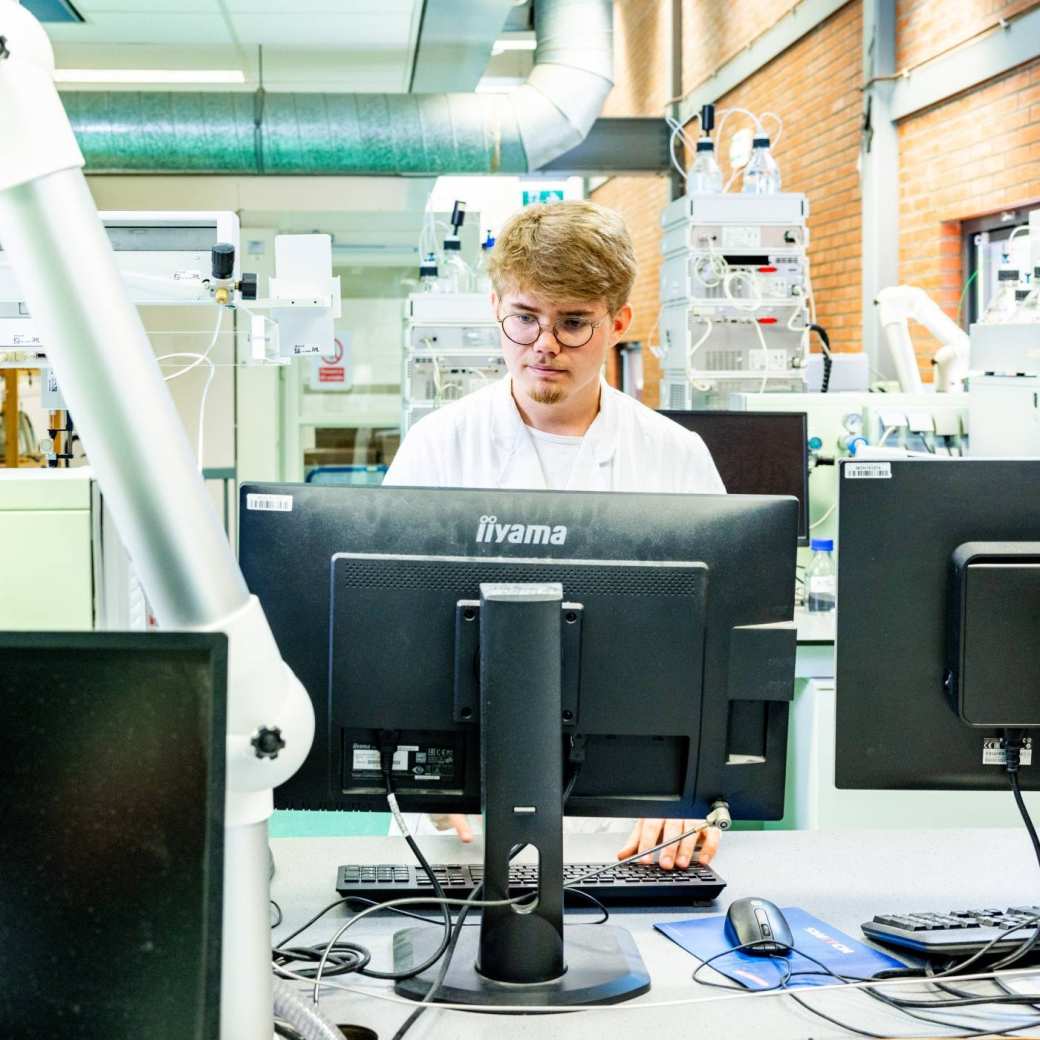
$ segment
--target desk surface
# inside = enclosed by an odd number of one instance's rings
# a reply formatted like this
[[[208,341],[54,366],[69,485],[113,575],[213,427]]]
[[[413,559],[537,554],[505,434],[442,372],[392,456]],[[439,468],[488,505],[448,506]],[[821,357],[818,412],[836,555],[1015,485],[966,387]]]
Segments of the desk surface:
[[[755,894],[783,906],[799,906],[853,936],[860,936],[859,925],[878,912],[1035,904],[1038,887],[1037,865],[1024,829],[931,831],[747,832],[726,834],[714,865],[729,884],[715,908],[693,910],[613,911],[611,921],[632,931],[654,983],[650,994],[610,1010],[561,1015],[504,1016],[440,1010],[428,1011],[411,1029],[408,1040],[431,1038],[570,1038],[588,1040],[649,1030],[650,1036],[763,1037],[775,1040],[850,1036],[781,996],[731,998],[729,994],[691,983],[690,974],[698,962],[652,928],[654,922],[725,911],[730,900]],[[277,839],[272,842],[277,868],[271,891],[284,912],[284,924],[274,933],[277,941],[334,899],[335,867],[344,862],[411,862],[407,846],[400,838],[346,838],[342,839]],[[902,1037],[942,1035],[942,1029],[899,1016],[859,993],[831,991],[812,998],[821,1010],[865,1029]],[[407,1007],[327,990],[321,1005],[335,1022],[367,1026],[388,1039],[408,1015]],[[391,934],[411,922],[375,914],[345,936],[371,948],[375,966],[388,965]],[[565,856],[571,861],[605,861],[615,858],[617,835],[565,836]],[[480,848],[460,846],[453,836],[422,838],[423,851],[433,863],[480,861]],[[338,907],[296,941],[310,944],[328,939],[347,917]],[[635,1005],[695,997],[726,998],[710,1003],[639,1010]],[[391,992],[388,984],[346,976],[341,981]]]

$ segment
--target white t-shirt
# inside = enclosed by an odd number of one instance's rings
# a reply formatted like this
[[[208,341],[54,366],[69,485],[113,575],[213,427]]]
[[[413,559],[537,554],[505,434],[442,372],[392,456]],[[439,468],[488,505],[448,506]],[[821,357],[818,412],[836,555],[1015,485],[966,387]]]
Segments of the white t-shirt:
[[[527,430],[532,439],[545,480],[546,488],[550,490],[566,490],[570,485],[574,468],[584,438],[580,436],[568,436],[547,433],[528,426]]]

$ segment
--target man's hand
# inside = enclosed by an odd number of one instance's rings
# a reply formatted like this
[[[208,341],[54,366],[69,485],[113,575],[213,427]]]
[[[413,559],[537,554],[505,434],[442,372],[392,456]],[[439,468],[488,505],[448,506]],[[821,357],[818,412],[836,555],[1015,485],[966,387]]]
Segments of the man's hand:
[[[454,829],[461,842],[467,844],[473,842],[473,833],[466,814],[432,814],[431,818],[438,831]]]
[[[648,850],[702,824],[703,820],[665,819],[640,819],[636,823],[625,846],[617,854],[617,859],[623,859]],[[703,830],[661,850],[658,864],[664,869],[669,870],[675,868],[684,869],[689,866],[696,850],[701,863],[709,863],[717,851],[722,831],[715,827],[708,827]],[[649,864],[653,862],[653,854],[643,856],[639,862]]]

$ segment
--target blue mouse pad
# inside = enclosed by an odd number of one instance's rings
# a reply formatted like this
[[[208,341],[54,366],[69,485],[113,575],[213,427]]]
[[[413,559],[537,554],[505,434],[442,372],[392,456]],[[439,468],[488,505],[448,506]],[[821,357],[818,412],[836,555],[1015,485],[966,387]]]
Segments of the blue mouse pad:
[[[815,959],[834,972],[845,976],[868,978],[883,970],[906,967],[903,963],[862,943],[798,908],[781,908],[792,932],[795,949]],[[754,955],[740,950],[712,961],[710,967],[748,989],[759,990],[776,988],[785,976],[787,968],[792,972],[788,986],[815,986],[832,984],[835,980],[807,958],[795,952],[785,957]],[[730,949],[734,944],[725,931],[725,915],[656,924],[654,928],[702,961]]]

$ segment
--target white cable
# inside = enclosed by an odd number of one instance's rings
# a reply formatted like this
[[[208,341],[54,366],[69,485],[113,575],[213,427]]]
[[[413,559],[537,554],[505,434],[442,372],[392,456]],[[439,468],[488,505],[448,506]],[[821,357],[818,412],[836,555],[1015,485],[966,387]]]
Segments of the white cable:
[[[834,512],[836,508],[836,502],[824,513],[825,514],[809,525],[809,530],[813,530],[822,525]]]
[[[752,272],[739,269],[730,269],[722,281],[724,295],[729,303],[736,309],[749,312],[757,311],[763,303],[757,280]],[[747,298],[733,296],[732,288],[733,281],[743,280],[748,286],[753,295]]]
[[[557,1014],[574,1011],[591,1012],[613,1012],[640,1011],[718,1003],[734,1000],[763,1000],[791,995],[792,989],[777,988],[731,993],[721,993],[662,1001],[643,1001],[614,1004],[580,1005],[478,1005],[437,1002],[429,1005],[430,1010],[516,1012],[536,1014]],[[844,992],[869,988],[904,988],[913,985],[928,985],[932,979],[916,977],[906,979],[872,980],[861,982],[837,982],[808,987],[799,987],[793,991],[805,996],[804,990],[814,993],[837,990]],[[352,986],[339,983],[329,978],[321,981],[322,986],[370,999],[375,998],[415,1009],[419,1005],[416,1001],[395,995],[387,988]],[[957,976],[957,982],[985,981],[1023,976],[1036,978],[1039,971],[1034,967],[1021,969]],[[283,977],[305,983],[311,988],[315,980],[280,966],[276,972]],[[949,1011],[954,1009],[935,1008],[934,1011]]]
[[[1013,229],[1007,241],[1008,248],[1017,235],[1021,233],[1028,233],[1030,229],[1029,224],[1022,224]]]
[[[777,123],[777,129],[775,135],[770,135],[771,147],[775,147],[778,143],[782,135],[783,129],[783,120],[776,112],[768,111],[761,114],[761,119],[772,118]]]
[[[886,428],[883,432],[879,440],[875,446],[879,447],[883,446],[892,433],[901,428],[901,427],[894,425]]]
[[[713,325],[710,318],[705,315],[706,328],[700,339],[690,349],[687,356],[687,370],[688,378],[692,383],[693,379],[693,362],[694,356],[711,335]]]
[[[769,352],[761,325],[756,319],[752,318],[751,320],[757,332],[763,355],[763,373],[762,382],[758,392],[761,394],[765,392],[768,379],[769,363]]]
[[[181,357],[190,356],[196,359],[193,363],[174,373],[164,377],[166,382],[179,377],[192,370],[203,362],[214,349],[221,330],[225,308],[224,306],[218,306],[217,322],[212,337],[208,346],[202,354],[175,353],[162,355],[156,358],[159,363],[172,357]]]

